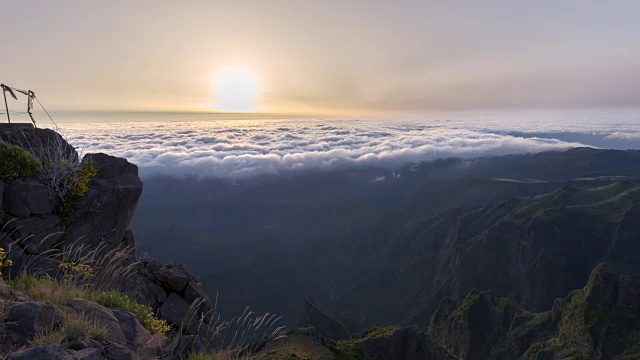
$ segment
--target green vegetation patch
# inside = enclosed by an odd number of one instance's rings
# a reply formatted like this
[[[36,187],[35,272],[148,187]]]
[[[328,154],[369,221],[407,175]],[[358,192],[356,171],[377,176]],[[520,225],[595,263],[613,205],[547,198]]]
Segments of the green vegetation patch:
[[[108,334],[108,330],[106,326],[97,324],[97,321],[84,314],[69,310],[65,310],[62,326],[54,330],[39,334],[31,342],[32,347],[44,343],[55,343],[64,346],[75,340],[86,339],[94,340],[100,342],[105,342]]]
[[[324,340],[323,344],[334,356],[336,360],[361,360],[365,359],[363,352],[357,348],[358,344],[368,339],[389,336],[400,328],[396,326],[389,326],[387,327],[374,328],[364,332],[362,336],[357,338],[343,341]]]
[[[18,146],[10,144],[4,141],[0,140],[0,179],[8,181],[21,177],[31,177],[36,176],[40,173],[41,167],[41,162],[32,154],[26,150]]]
[[[167,333],[170,328],[166,321],[155,316],[151,308],[136,302],[120,292],[115,290],[107,291],[98,291],[87,286],[78,285],[67,279],[59,280],[46,276],[38,276],[22,273],[15,280],[10,281],[10,285],[15,289],[23,292],[37,301],[47,301],[60,306],[64,306],[68,305],[69,301],[75,298],[80,298],[88,300],[109,308],[123,308],[139,316],[142,321],[142,325],[153,333],[163,335]]]

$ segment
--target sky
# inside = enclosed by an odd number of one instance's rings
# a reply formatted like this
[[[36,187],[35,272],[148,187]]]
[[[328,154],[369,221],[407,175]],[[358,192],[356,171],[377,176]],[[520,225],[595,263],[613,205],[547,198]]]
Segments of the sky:
[[[32,88],[49,109],[62,110],[167,111],[234,111],[223,99],[247,96],[251,111],[267,113],[334,114],[380,114],[493,109],[640,108],[640,1],[547,0],[529,1],[498,0],[470,1],[411,0],[393,1],[372,0],[318,1],[283,0],[183,1],[4,0],[0,14],[2,24],[0,82],[20,88]],[[235,71],[251,78],[248,85],[222,81]]]

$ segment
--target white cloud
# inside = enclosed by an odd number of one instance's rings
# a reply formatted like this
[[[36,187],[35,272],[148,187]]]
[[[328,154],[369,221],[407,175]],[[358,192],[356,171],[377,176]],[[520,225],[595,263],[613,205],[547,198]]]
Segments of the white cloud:
[[[358,166],[381,166],[393,168],[408,162],[426,161],[449,157],[473,158],[490,155],[499,155],[558,150],[585,145],[581,142],[560,140],[551,135],[547,137],[510,135],[508,131],[539,131],[539,127],[528,129],[521,124],[512,126],[498,125],[479,127],[466,123],[448,121],[436,123],[373,121],[268,120],[263,122],[243,121],[132,123],[67,124],[63,128],[70,141],[86,153],[101,152],[124,157],[139,166],[143,177],[159,174],[174,175],[194,175],[203,177],[236,178],[304,171],[310,169],[337,169]],[[637,139],[639,132],[615,129],[605,133],[600,126],[597,130],[602,138]],[[573,130],[547,124],[546,132]],[[588,128],[581,131],[594,131]]]

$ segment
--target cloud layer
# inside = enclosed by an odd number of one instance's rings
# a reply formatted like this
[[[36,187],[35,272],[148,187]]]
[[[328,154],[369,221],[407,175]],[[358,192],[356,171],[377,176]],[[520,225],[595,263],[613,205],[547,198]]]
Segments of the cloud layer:
[[[559,125],[552,122],[532,125],[482,122],[482,127],[459,121],[426,122],[414,121],[330,120],[268,120],[262,121],[161,122],[72,124],[63,125],[63,130],[71,142],[85,153],[102,152],[123,157],[140,166],[141,176],[147,177],[159,174],[181,176],[189,175],[220,178],[244,178],[270,174],[287,174],[313,169],[328,170],[362,166],[396,167],[408,162],[425,161],[449,157],[473,158],[482,156],[511,154],[557,150],[586,145],[601,146],[603,141],[620,141],[633,147],[640,143],[640,129],[618,124],[604,126],[600,124],[584,125],[578,133],[569,125]]]

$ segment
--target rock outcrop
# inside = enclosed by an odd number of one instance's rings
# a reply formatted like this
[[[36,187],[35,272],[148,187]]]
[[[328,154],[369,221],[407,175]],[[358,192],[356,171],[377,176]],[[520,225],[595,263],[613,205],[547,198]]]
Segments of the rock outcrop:
[[[6,182],[0,181],[0,247],[6,251],[14,266],[3,270],[14,277],[23,271],[58,277],[62,276],[61,261],[70,261],[63,252],[73,248],[77,257],[88,255],[92,259],[104,257],[112,269],[125,268],[135,271],[123,271],[121,279],[116,276],[114,286],[135,301],[151,307],[153,313],[163,317],[180,332],[196,333],[195,326],[184,325],[193,318],[200,322],[211,314],[213,308],[194,276],[184,266],[174,263],[164,264],[152,259],[136,260],[134,250],[135,238],[128,226],[142,191],[142,183],[138,175],[138,168],[124,159],[101,154],[87,154],[83,161],[91,161],[97,173],[88,181],[87,191],[69,206],[63,207],[50,185],[39,178],[19,178]],[[8,359],[153,359],[170,350],[171,342],[151,333],[142,323],[151,321],[124,309],[106,307],[86,299],[77,298],[66,301],[60,306],[44,301],[35,301],[23,293],[15,290],[0,280],[0,358],[6,355]],[[77,159],[77,152],[57,132],[22,124],[0,125],[0,139],[22,147],[40,158],[45,164],[47,151],[59,151],[65,153],[67,159]],[[63,344],[44,343],[24,349],[38,336],[59,330],[66,324],[72,313],[92,320],[96,326],[107,329],[105,338],[100,341],[83,338],[67,338]]]
[[[81,244],[89,248],[95,248],[99,246],[106,251],[122,245],[130,245],[131,237],[127,232],[128,226],[142,191],[142,183],[138,176],[138,168],[124,159],[101,154],[89,154],[84,157],[92,160],[97,173],[90,181],[86,193],[80,197],[70,210],[71,214],[64,214],[59,211],[58,200],[51,189],[37,178],[20,178],[4,183],[0,181],[2,217],[0,219],[0,229],[14,241],[19,248],[16,256],[45,254],[64,245]],[[38,129],[28,124],[0,124],[0,139],[22,147],[38,156],[49,151],[61,151],[77,158],[77,152],[58,133],[49,129]]]
[[[160,316],[174,325],[184,327],[185,331],[192,333],[197,332],[191,327],[196,327],[198,321],[203,318],[208,321],[213,315],[213,306],[205,293],[201,290],[199,281],[181,264],[173,263],[164,264],[154,259],[145,258],[140,261],[139,270],[136,277],[129,279],[124,290],[132,299],[156,309]]]
[[[69,244],[78,241],[94,247],[107,243],[106,249],[126,245],[125,235],[142,191],[142,183],[138,176],[138,167],[124,159],[102,154],[87,154],[84,159],[91,159],[97,171],[96,175],[90,180],[88,192],[78,200],[76,212],[70,226],[66,229],[65,242]]]
[[[525,310],[519,304],[504,298],[496,298],[488,292],[473,291],[463,300],[444,300],[429,324],[429,333],[435,342],[460,359],[529,359],[552,358],[608,359],[619,358],[632,359],[640,356],[640,277],[623,275],[613,271],[607,264],[600,264],[593,270],[585,288],[571,292],[567,297],[555,301],[551,310],[539,313],[532,313]]]
[[[351,336],[351,334],[345,325],[337,319],[331,316],[320,309],[311,298],[305,300],[302,312],[296,321],[295,326],[301,328],[314,327],[319,334],[325,338],[334,340],[347,339]]]

